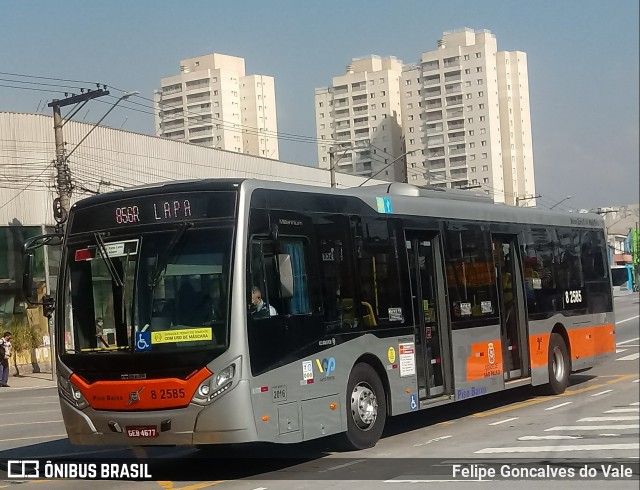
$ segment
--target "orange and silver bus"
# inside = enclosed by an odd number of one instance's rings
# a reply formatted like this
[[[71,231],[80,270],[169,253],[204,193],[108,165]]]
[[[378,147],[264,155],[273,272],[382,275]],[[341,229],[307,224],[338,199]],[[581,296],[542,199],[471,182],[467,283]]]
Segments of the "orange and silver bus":
[[[204,180],[158,184],[94,196],[72,205],[62,243],[62,259],[55,303],[56,360],[62,413],[70,441],[77,444],[149,445],[199,445],[256,441],[294,443],[332,435],[351,448],[372,447],[381,436],[386,418],[525,385],[540,386],[552,394],[562,393],[568,385],[570,373],[590,368],[615,351],[614,312],[603,221],[598,215],[562,213],[495,204],[466,192],[421,188],[397,183],[350,189],[333,189],[254,180]]]

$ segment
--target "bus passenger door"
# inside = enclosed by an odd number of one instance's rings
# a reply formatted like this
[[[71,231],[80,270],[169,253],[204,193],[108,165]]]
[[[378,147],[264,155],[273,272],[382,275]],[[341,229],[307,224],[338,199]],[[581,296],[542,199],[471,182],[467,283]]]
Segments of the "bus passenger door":
[[[438,247],[437,234],[432,232],[406,231],[405,236],[410,272],[412,297],[416,329],[415,333],[417,374],[420,399],[438,396],[444,393],[444,384],[442,354],[443,333],[440,328],[438,309],[438,291],[435,266],[436,248]]]
[[[523,286],[523,279],[518,264],[518,255],[517,237],[512,235],[492,235],[494,260],[499,299],[501,323],[501,338],[503,358],[504,381],[520,378],[528,374],[522,367],[528,365],[528,356],[526,315],[524,311]]]

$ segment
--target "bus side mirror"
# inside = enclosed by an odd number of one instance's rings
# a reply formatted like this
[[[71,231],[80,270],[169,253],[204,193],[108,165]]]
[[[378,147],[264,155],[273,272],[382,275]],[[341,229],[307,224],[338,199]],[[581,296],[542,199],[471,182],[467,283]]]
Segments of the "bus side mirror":
[[[33,251],[26,251],[23,256],[23,267],[22,290],[24,296],[28,303],[33,304],[35,303],[35,299],[33,295],[33,272],[34,256]]]
[[[278,254],[278,267],[280,279],[280,297],[283,299],[288,299],[293,297],[294,293],[294,284],[291,257],[289,254]]]

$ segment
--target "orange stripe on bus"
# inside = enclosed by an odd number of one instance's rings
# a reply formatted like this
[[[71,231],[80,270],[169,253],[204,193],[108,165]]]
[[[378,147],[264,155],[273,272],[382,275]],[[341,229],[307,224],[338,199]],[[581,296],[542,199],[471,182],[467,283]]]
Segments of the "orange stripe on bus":
[[[466,381],[469,382],[487,378],[498,375],[502,376],[503,372],[502,352],[501,341],[499,339],[491,341],[475,343],[471,345],[471,353],[466,362],[467,372]]]
[[[568,330],[570,355],[573,360],[609,353],[615,352],[615,328],[613,324],[604,324],[606,325],[592,326]],[[548,363],[548,350],[550,333],[531,335],[529,338],[529,344],[531,363],[531,368],[545,367]]]
[[[99,410],[134,411],[141,410],[154,410],[187,407],[200,383],[213,374],[207,368],[203,368],[187,379],[170,378],[146,380],[100,381],[89,384],[75,374],[71,376],[70,380],[80,391],[92,408]]]

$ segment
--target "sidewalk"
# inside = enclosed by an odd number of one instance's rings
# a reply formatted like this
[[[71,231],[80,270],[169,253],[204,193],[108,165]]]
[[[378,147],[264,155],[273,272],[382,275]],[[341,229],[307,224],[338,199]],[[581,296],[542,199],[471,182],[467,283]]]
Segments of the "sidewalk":
[[[52,376],[51,372],[31,373],[18,376],[13,375],[14,370],[12,366],[10,377],[8,381],[10,388],[0,388],[0,393],[16,390],[36,389],[43,388],[50,388],[56,386],[56,382],[52,380]]]

